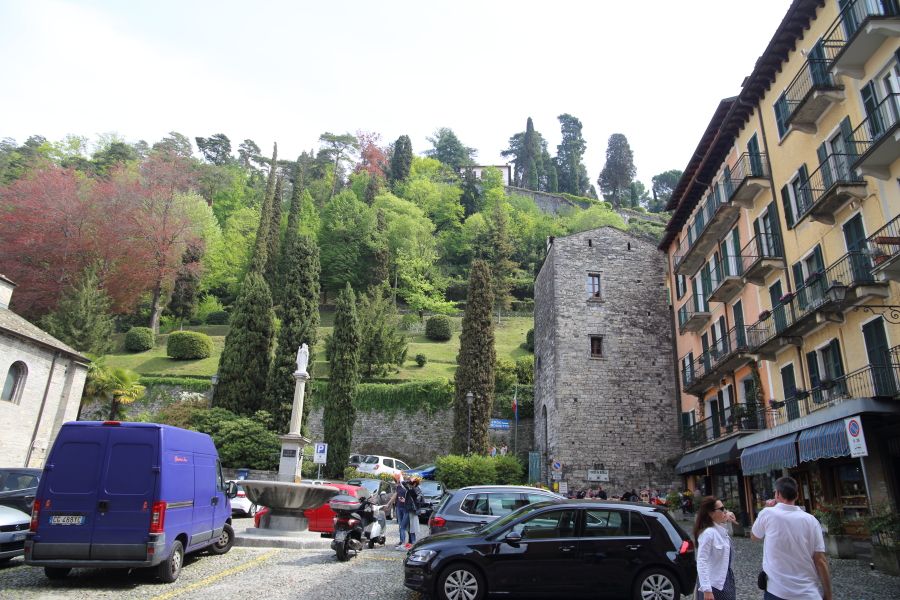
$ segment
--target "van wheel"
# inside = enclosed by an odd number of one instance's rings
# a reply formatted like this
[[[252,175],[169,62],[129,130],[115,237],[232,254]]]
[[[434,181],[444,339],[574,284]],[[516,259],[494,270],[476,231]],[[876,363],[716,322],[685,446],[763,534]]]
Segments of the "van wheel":
[[[635,582],[633,596],[635,600],[677,600],[681,598],[677,582],[670,572],[662,569],[655,568],[640,573]]]
[[[213,554],[219,555],[227,553],[233,546],[235,537],[233,527],[226,523],[222,532],[215,542],[209,547],[209,551]]]
[[[63,579],[67,577],[71,570],[71,568],[57,567],[45,567],[44,571],[47,578],[53,580]]]
[[[182,543],[177,540],[173,543],[171,552],[168,558],[158,565],[157,570],[157,577],[162,581],[168,583],[174,582],[178,578],[183,564],[184,554]]]

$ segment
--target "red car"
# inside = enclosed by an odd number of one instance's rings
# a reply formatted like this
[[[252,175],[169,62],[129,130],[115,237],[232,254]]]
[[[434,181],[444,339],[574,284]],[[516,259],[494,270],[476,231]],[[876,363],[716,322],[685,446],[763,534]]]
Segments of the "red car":
[[[334,530],[334,526],[333,521],[335,514],[330,508],[327,502],[320,507],[304,511],[304,516],[308,519],[309,531],[327,534],[333,534]],[[340,489],[341,493],[359,497],[369,493],[366,489],[362,487],[340,483],[329,483],[328,485]],[[266,507],[260,507],[254,518],[254,526],[258,528],[260,525],[260,518],[270,510]]]

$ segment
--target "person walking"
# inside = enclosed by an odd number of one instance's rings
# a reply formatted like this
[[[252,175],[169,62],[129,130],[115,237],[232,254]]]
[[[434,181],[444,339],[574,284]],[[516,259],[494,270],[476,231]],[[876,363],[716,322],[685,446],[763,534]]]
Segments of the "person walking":
[[[709,496],[702,500],[694,524],[693,533],[697,548],[696,560],[698,576],[697,581],[696,600],[736,600],[735,576],[732,570],[733,550],[731,540],[725,524],[737,521],[732,513],[726,510],[722,502],[715,497]]]
[[[407,497],[408,517],[408,533],[409,543],[406,547],[407,549],[416,543],[419,527],[419,510],[424,507],[424,495],[419,486],[421,482],[421,477],[417,476],[410,477]]]
[[[399,529],[399,542],[395,549],[400,550],[408,549],[412,545],[406,542],[409,531],[410,519],[408,504],[414,500],[409,492],[408,483],[403,481],[400,473],[395,473],[394,478],[397,483],[396,492],[394,501]]]
[[[603,489],[602,485],[600,485],[597,493],[597,497],[602,500],[607,500],[608,498],[607,492]]]
[[[832,600],[831,580],[822,530],[818,521],[795,503],[798,497],[798,484],[792,477],[782,477],[775,481],[775,500],[768,503],[768,507],[761,510],[752,528],[752,538],[757,541],[763,540],[763,570],[767,581],[763,600]]]

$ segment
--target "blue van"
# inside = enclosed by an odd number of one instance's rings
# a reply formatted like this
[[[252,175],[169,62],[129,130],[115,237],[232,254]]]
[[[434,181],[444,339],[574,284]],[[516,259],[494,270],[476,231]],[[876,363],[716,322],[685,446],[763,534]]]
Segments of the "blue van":
[[[227,553],[234,543],[234,532],[231,526],[230,488],[226,488],[214,443],[208,435],[167,425],[110,421],[102,422],[69,422],[63,425],[48,456],[33,504],[30,531],[25,543],[25,564],[44,567],[48,579],[64,578],[73,567],[104,568],[131,568],[154,567],[159,579],[170,583],[179,576],[185,553],[205,549],[215,554]]]

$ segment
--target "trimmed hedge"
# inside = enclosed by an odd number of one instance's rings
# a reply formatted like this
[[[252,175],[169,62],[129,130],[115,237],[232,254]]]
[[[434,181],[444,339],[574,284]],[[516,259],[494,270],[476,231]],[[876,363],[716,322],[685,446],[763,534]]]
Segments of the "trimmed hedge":
[[[155,338],[153,330],[147,327],[131,327],[125,335],[124,342],[125,351],[134,352],[141,352],[149,350],[153,348],[155,343]]]
[[[394,384],[388,383],[360,383],[353,400],[353,405],[357,411],[393,413],[402,412],[410,414],[422,410],[428,413],[451,408],[454,400],[452,384],[445,380],[426,380],[415,382]],[[323,406],[328,382],[321,380],[313,380],[307,390],[307,401],[314,408]]]
[[[228,323],[229,314],[225,311],[213,311],[207,315],[205,322],[210,325],[223,325]]]
[[[142,375],[139,382],[146,387],[161,386],[172,386],[195,392],[206,392],[210,390],[212,386],[211,379],[209,378],[202,379],[185,377],[150,376]]]
[[[449,490],[474,485],[516,485],[524,483],[524,467],[520,460],[514,456],[510,455],[491,457],[476,455],[463,456],[457,455],[449,455],[436,459],[436,480],[442,481]]]
[[[429,317],[426,322],[425,334],[427,339],[434,341],[447,341],[451,339],[452,335],[452,330],[450,321],[446,316],[440,315]]]
[[[532,353],[534,353],[534,329],[532,328],[527,331],[526,337],[526,341],[522,345],[523,348]]]
[[[213,349],[213,344],[211,338],[205,334],[199,332],[189,331],[177,331],[169,334],[167,341],[167,356],[177,360],[187,360],[202,359],[211,356]]]
[[[424,367],[427,364],[428,360],[425,354],[419,353],[420,354],[416,354],[415,359],[416,364],[420,367]]]

